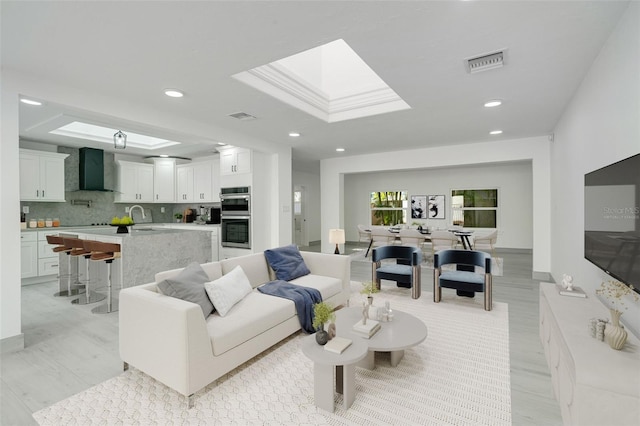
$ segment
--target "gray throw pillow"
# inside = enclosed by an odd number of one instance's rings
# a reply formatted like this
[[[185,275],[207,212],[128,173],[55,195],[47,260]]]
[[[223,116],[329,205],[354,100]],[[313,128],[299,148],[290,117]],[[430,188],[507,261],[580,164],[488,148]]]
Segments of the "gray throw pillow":
[[[287,281],[309,274],[310,272],[303,259],[296,245],[290,245],[278,248],[265,250],[264,254],[268,263],[274,271],[277,279]]]
[[[162,294],[198,304],[201,308],[205,318],[214,311],[214,307],[207,295],[204,284],[210,280],[206,273],[197,262],[193,262],[184,269],[176,276],[158,283],[158,288]]]

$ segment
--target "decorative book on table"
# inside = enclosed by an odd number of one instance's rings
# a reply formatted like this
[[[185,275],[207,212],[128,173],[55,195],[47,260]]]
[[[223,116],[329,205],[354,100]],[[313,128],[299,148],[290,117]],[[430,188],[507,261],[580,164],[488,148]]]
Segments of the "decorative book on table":
[[[579,287],[574,286],[571,291],[561,287],[558,287],[559,293],[560,295],[567,296],[577,297],[581,298],[585,298],[587,297],[585,292]]]
[[[362,320],[353,325],[353,331],[359,335],[369,338],[375,334],[379,330],[381,326],[379,321],[370,319],[366,321],[366,324],[363,324]]]
[[[338,354],[341,354],[345,350],[352,344],[352,340],[342,337],[336,336],[324,345],[324,350]]]

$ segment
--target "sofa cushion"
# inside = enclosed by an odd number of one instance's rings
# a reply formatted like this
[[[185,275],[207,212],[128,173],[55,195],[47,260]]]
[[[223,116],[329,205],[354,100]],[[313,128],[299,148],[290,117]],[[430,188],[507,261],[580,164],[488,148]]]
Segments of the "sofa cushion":
[[[158,283],[158,288],[162,294],[198,304],[201,308],[205,319],[215,309],[209,298],[205,290],[204,283],[210,281],[207,275],[198,262],[193,262],[172,278],[168,278]]]
[[[222,317],[217,312],[209,316],[206,321],[207,331],[210,337],[214,355],[218,356],[282,323],[296,315],[294,303],[289,300],[263,294],[254,290],[236,304],[229,315]]]
[[[208,277],[208,281],[212,281],[219,278],[223,275],[221,266],[219,262],[208,262],[200,265],[207,275]],[[160,272],[155,274],[155,282],[159,283],[168,278],[172,278],[178,275],[184,268],[178,268],[174,269]]]
[[[289,282],[298,285],[313,288],[320,291],[323,300],[326,300],[342,291],[342,281],[337,278],[330,277],[311,274],[307,274]]]
[[[310,272],[303,259],[296,245],[291,244],[283,247],[265,250],[264,254],[268,263],[274,271],[278,280],[290,281],[299,277],[309,274]]]
[[[206,292],[218,313],[224,317],[234,305],[244,298],[248,294],[252,291],[251,285],[241,266],[237,265],[232,271],[218,279],[204,284]]]
[[[271,280],[269,274],[269,268],[266,260],[264,254],[261,252],[248,255],[231,258],[220,261],[222,269],[222,273],[227,274],[237,266],[240,265],[243,269],[253,288],[255,288]]]

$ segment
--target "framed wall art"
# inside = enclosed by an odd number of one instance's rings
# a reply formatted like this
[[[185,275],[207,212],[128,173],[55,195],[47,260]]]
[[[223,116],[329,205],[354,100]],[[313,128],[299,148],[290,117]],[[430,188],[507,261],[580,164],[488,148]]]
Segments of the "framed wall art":
[[[428,209],[427,200],[427,195],[412,195],[411,198],[411,219],[427,219],[427,207]]]
[[[427,218],[432,219],[445,219],[445,195],[428,195],[428,213]]]

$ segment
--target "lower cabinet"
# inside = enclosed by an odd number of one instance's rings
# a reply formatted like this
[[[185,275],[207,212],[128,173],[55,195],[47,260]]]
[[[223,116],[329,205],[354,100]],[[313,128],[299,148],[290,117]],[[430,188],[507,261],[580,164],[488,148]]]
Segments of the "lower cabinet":
[[[38,248],[37,233],[23,233],[21,235],[21,278],[30,278],[38,276]]]
[[[621,351],[613,350],[607,343],[590,336],[588,330],[588,323],[591,318],[609,319],[609,311],[593,296],[578,298],[559,295],[556,284],[540,283],[540,337],[551,375],[554,394],[559,404],[564,425],[636,425],[640,416],[640,341],[630,333],[625,347]]]

